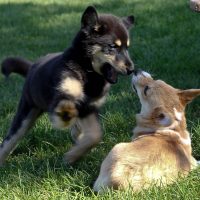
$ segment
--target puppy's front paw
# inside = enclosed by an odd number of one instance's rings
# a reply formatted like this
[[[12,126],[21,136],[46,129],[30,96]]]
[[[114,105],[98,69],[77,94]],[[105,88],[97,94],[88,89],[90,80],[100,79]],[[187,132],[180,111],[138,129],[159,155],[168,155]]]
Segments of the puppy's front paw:
[[[58,103],[58,104],[55,108],[52,115],[51,114],[50,118],[52,122],[52,125],[56,128],[65,128],[72,124],[75,120],[75,119],[78,115],[78,110],[76,108],[75,104],[72,102],[67,100],[63,100]]]

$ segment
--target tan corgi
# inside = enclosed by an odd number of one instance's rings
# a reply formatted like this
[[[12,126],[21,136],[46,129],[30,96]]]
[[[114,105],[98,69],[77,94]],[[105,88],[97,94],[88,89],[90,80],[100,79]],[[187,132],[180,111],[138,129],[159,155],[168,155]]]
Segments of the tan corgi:
[[[138,191],[144,188],[147,188],[153,184],[161,186],[171,183],[180,176],[185,176],[193,169],[197,166],[197,161],[192,157],[191,141],[189,132],[187,131],[185,113],[185,107],[189,102],[200,94],[200,89],[180,90],[173,87],[160,80],[154,80],[148,72],[138,71],[133,75],[132,84],[141,102],[141,112],[136,115],[136,126],[133,131],[134,133],[132,142],[126,143],[120,143],[114,146],[101,165],[100,173],[94,185],[94,190],[98,192],[103,192],[105,188],[122,189],[130,187],[135,191]]]

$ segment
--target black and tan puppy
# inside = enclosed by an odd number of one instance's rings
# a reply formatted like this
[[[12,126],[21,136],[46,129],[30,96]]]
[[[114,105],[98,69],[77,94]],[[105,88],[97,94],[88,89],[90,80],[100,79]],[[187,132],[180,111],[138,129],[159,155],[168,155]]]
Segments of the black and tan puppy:
[[[121,19],[115,16],[106,14],[98,15],[95,9],[90,6],[85,11],[82,16],[80,30],[75,37],[70,48],[62,53],[50,54],[40,59],[34,64],[25,60],[14,58],[9,58],[3,62],[2,71],[5,75],[9,75],[9,73],[14,72],[27,76],[18,109],[8,133],[0,147],[0,165],[4,162],[7,157],[27,131],[34,123],[37,118],[44,112],[48,112],[53,126],[59,128],[64,128],[73,125],[71,133],[75,144],[64,156],[64,160],[69,163],[73,163],[100,141],[102,135],[101,128],[98,121],[98,110],[103,103],[108,92],[111,84],[116,83],[118,74],[130,74],[133,70],[133,64],[128,53],[129,39],[128,30],[134,22],[134,16],[125,17]]]

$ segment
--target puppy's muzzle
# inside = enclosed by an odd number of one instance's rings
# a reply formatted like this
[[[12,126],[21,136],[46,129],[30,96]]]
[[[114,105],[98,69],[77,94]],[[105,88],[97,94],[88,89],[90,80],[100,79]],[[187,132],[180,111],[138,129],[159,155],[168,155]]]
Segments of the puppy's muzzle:
[[[134,72],[134,68],[126,68],[127,74],[128,75],[129,75]]]
[[[127,60],[125,64],[126,66],[126,74],[129,75],[134,72],[134,64],[130,61]]]

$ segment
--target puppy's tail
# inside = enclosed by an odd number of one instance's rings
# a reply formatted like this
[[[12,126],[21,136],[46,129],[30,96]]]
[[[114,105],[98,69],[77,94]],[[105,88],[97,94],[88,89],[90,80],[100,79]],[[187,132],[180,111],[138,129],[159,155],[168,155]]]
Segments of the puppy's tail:
[[[23,59],[24,58],[14,57],[9,57],[4,60],[3,61],[1,65],[1,71],[3,75],[7,78],[11,73],[16,73],[22,75],[23,77],[27,77],[26,76],[33,63],[31,61]]]

